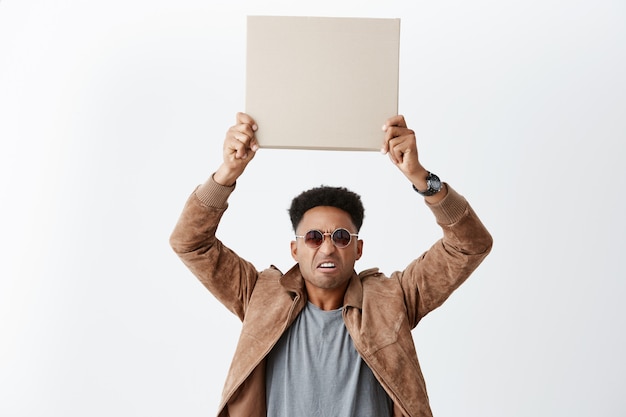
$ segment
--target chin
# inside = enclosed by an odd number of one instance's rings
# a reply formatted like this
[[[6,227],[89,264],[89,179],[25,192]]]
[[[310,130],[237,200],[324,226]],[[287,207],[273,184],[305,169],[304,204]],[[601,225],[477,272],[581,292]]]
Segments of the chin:
[[[349,279],[342,279],[335,277],[316,277],[308,282],[317,288],[331,290],[335,289],[340,288],[346,285]]]

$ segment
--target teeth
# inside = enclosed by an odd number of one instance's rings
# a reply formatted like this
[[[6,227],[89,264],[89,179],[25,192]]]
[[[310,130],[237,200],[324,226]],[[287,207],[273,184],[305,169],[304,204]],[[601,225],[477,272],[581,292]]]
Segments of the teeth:
[[[322,268],[331,268],[335,267],[335,264],[334,263],[326,262],[327,263],[323,263],[319,266]]]

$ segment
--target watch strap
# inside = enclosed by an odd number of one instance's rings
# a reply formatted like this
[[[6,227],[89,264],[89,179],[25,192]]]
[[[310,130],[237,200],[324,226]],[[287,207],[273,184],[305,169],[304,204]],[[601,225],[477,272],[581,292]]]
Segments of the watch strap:
[[[414,185],[412,185],[413,189],[419,194],[425,197],[431,196],[437,193],[441,190],[442,186],[441,181],[438,176],[428,171],[427,182],[427,189],[423,191],[418,190]]]

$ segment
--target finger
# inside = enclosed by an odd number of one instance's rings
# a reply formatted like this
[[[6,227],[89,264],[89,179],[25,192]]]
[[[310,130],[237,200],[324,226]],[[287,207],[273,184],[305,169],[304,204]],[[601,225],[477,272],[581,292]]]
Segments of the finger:
[[[392,161],[396,166],[401,166],[412,163],[411,161],[417,159],[417,152],[412,148],[408,148],[404,146],[395,146],[389,154]]]
[[[236,116],[236,120],[237,124],[245,124],[249,125],[252,129],[253,131],[257,131],[258,127],[255,121],[252,117],[247,114],[242,112],[238,112]]]
[[[382,130],[386,133],[385,140],[381,148],[381,152],[384,154],[388,152],[389,148],[388,141],[395,136],[399,136],[393,128],[407,128],[407,125],[403,115],[395,115],[395,116],[388,118],[382,126]]]
[[[258,145],[256,143],[256,139],[251,139],[247,134],[234,130],[236,131],[231,132],[231,140],[229,146],[235,153],[235,159],[247,159],[249,151],[254,152],[258,149]]]
[[[392,126],[406,128],[407,126],[406,122],[403,115],[397,115],[387,119],[384,125],[383,126],[383,130],[387,131],[386,130],[387,127],[394,127]]]
[[[412,130],[405,127],[391,126],[384,125],[385,134],[381,151],[384,154],[388,152],[392,146],[391,141],[397,138],[411,138],[411,135],[415,135]]]
[[[389,139],[387,133],[388,127],[386,124],[382,126],[382,130],[386,133],[385,134],[383,138],[383,142],[381,148],[381,152],[382,154],[386,154],[387,153],[389,149],[389,145],[388,144]]]
[[[259,146],[252,126],[248,124],[239,124],[234,126],[229,129],[229,135],[233,138],[239,141],[244,144],[246,148],[256,151]]]
[[[385,154],[390,150],[391,146],[390,141],[394,139],[394,138],[398,136],[398,133],[395,127],[386,124],[384,125],[383,126],[383,130],[385,134],[383,138],[383,142],[381,150],[382,153]]]
[[[394,163],[395,164],[399,164],[402,162],[403,158],[403,149],[404,147],[400,140],[394,138],[394,140],[392,141],[389,154],[391,159]]]
[[[242,123],[236,125],[231,128],[233,134],[237,133],[238,135],[237,137],[245,143],[248,144],[255,136],[255,131],[251,125]]]

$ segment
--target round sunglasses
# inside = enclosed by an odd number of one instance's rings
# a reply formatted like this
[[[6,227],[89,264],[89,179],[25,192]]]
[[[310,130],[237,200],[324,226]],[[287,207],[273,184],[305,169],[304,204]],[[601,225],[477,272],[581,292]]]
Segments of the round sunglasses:
[[[295,238],[302,238],[307,246],[315,249],[320,247],[324,241],[326,236],[330,236],[333,243],[337,248],[345,248],[350,244],[353,236],[358,238],[358,234],[354,233],[350,233],[346,228],[339,228],[331,232],[327,232],[325,233],[318,230],[310,230],[304,235],[296,235]]]

